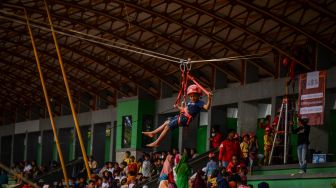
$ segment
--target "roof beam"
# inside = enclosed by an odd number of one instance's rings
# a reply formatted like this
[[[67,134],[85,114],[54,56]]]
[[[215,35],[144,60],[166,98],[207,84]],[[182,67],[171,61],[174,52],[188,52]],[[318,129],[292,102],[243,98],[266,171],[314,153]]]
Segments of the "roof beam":
[[[77,4],[73,4],[63,1],[57,1],[57,0],[54,2],[71,7],[70,6],[83,10],[92,12],[98,15],[100,15],[110,18],[108,19],[116,20],[121,22],[128,23],[127,20],[122,19],[124,18],[112,16],[107,13],[103,11],[94,10],[92,7],[87,7],[83,5]],[[206,59],[206,57],[201,56],[193,51],[194,50],[180,43],[175,42],[175,41],[170,39],[166,36],[162,36],[161,34],[157,33],[152,30],[145,28],[145,27],[135,23],[131,23],[141,30],[151,33],[155,36],[162,39],[166,41],[166,42],[173,43],[176,45],[202,59]],[[126,38],[122,38],[122,37],[116,35],[116,33],[112,33],[108,30],[103,30],[100,28],[94,27],[90,25],[70,18],[66,18],[62,16],[52,13],[53,18],[61,18],[68,21],[77,23],[78,24],[85,25],[85,26],[103,31],[113,36],[129,42],[139,46],[139,44],[136,44]],[[237,74],[229,70],[214,63],[209,63],[209,64],[214,66],[219,70],[230,76],[236,80],[237,81],[242,82],[239,76],[236,76]],[[21,6],[28,10],[40,13],[40,14],[45,15],[46,13],[37,9],[31,8],[33,7]],[[136,64],[138,63],[130,61],[132,62],[130,63]],[[271,72],[268,69],[267,72]],[[161,80],[166,83],[165,80]],[[139,47],[143,47],[145,46],[141,46]],[[157,74],[153,74],[154,76]]]
[[[194,49],[180,43],[178,43],[164,35],[154,32],[154,30],[149,29],[136,23],[132,22],[132,26],[133,25],[140,29],[150,33],[170,43],[172,43],[171,42],[199,58],[203,59],[207,59],[208,58],[204,56],[194,52]],[[128,21],[121,18],[113,17],[108,14],[103,12],[103,11],[94,10],[92,7],[88,8],[89,7],[83,7],[83,5],[81,5],[75,4],[76,8],[80,8],[83,9],[88,10],[97,14],[103,15],[112,19],[115,19],[122,22],[127,23],[128,23]],[[230,76],[236,80],[237,81],[241,82],[240,77],[235,73],[229,70],[224,67],[218,66],[217,64],[213,63],[209,63],[209,64],[214,66],[219,70]],[[159,14],[158,14],[155,15],[161,17],[163,16]],[[62,2],[58,1],[56,1],[60,3]],[[144,47],[146,46],[142,46],[140,47]],[[70,5],[68,6],[73,6],[71,5]],[[123,40],[125,40],[124,37]],[[135,43],[133,42],[132,42],[133,44]]]
[[[213,41],[215,41],[222,45],[225,48],[230,50],[240,55],[245,55],[238,49],[237,49],[231,45],[229,41],[221,41],[212,36],[211,36],[207,33],[199,29],[190,26],[171,17],[167,16],[164,15],[151,9],[151,10],[148,9],[137,5],[137,4],[126,2],[127,5],[136,9],[155,15],[156,17],[160,17],[168,21],[176,24],[179,25],[184,28],[188,29],[192,31],[208,38]],[[275,75],[273,71],[267,67],[253,60],[248,61],[250,62],[262,69],[272,76],[274,77]],[[188,6],[189,3],[185,3],[184,1],[178,1],[175,3],[182,4],[185,6]],[[116,0],[114,0],[119,2],[120,3],[125,3],[124,1]],[[200,8],[195,8],[194,6],[191,8],[194,8],[198,10]],[[209,12],[207,15],[211,16]],[[237,79],[241,81],[240,77]],[[216,65],[213,63],[209,63],[214,65]],[[201,59],[205,59],[207,58],[203,58]],[[201,10],[204,12],[202,9]]]
[[[31,98],[27,97],[27,95],[31,90],[29,91],[25,88],[20,85],[22,84],[16,85],[15,84],[15,88],[19,88],[24,92],[19,92],[14,89],[13,88],[13,84],[5,85],[8,81],[1,78],[0,76],[0,81],[4,84],[0,84],[0,88],[1,86],[6,92],[0,94],[2,95],[5,93],[8,97],[8,93],[12,93],[13,94],[20,99],[23,99],[24,103],[28,103],[30,102],[34,103],[40,107],[43,108],[45,107],[43,105],[40,100],[39,102],[36,100],[31,100],[35,97],[31,96]],[[24,80],[27,81],[27,78],[21,77],[17,75],[12,74],[9,74],[1,69],[0,70],[1,74],[3,74],[23,84],[26,84],[21,82]],[[6,98],[10,101],[13,101],[10,97]],[[33,82],[29,82],[30,85],[34,85]],[[16,106],[20,106],[20,104],[16,102]]]
[[[257,33],[247,28],[243,25],[236,22],[234,20],[222,17],[214,13],[208,11],[196,6],[193,4],[183,1],[175,0],[171,0],[173,1],[184,6],[191,8],[211,17],[227,24],[239,30],[252,36],[256,39],[268,45],[279,52],[280,53],[285,55],[291,59],[297,62],[308,70],[311,70],[312,68],[302,62],[301,62],[283,49],[282,49],[268,41],[264,37]],[[275,76],[274,72],[273,75],[274,76]]]
[[[95,95],[99,96],[103,99],[109,102],[111,102],[111,101],[103,97],[98,93],[95,91],[98,91],[98,88],[97,88],[92,85],[88,86],[91,87],[94,92],[91,92],[89,88],[86,85],[89,83],[85,83],[79,79],[78,79],[74,76],[70,75],[71,77],[71,81],[73,81],[81,87],[88,91],[89,92],[93,95]],[[16,42],[10,41],[7,39],[1,39],[3,40],[10,43],[21,46],[26,48],[26,50],[30,50],[32,49],[28,46],[30,45],[26,45]],[[55,55],[53,56],[48,52],[44,50],[39,50],[39,51],[44,53],[42,54],[50,56],[54,59],[56,60],[57,58]],[[78,68],[79,64],[74,65],[74,63],[70,60],[66,58],[65,60],[68,61],[65,63],[73,65],[74,67]],[[60,73],[54,70],[55,69],[51,69],[45,64],[40,64],[43,66],[49,70],[50,70],[56,74],[58,74]],[[26,34],[26,33],[14,30],[10,30],[13,32],[17,32],[19,34]],[[34,62],[33,58],[29,61]],[[112,104],[115,104],[115,100],[114,103],[112,100]],[[17,55],[12,54],[15,56]],[[106,82],[105,80],[102,81]]]
[[[59,81],[55,79],[52,76],[47,78],[52,80],[52,81],[58,83],[47,87],[51,87],[52,88],[50,92],[49,90],[50,96],[60,96],[63,98],[65,95],[66,97],[65,89],[63,89],[57,86],[59,86],[63,84]],[[29,68],[29,66],[25,67],[24,71],[22,68],[22,65],[17,64],[14,62],[10,62],[4,59],[2,59],[0,60],[7,64],[7,66],[14,66],[15,68],[20,70],[26,73],[36,77],[37,73],[32,69]],[[1,51],[9,54],[18,58],[22,59],[22,61],[31,62],[29,63],[33,64],[35,63],[35,59],[29,58],[21,55],[15,54],[7,49],[1,48],[0,49]],[[75,101],[80,103],[91,109],[93,108],[79,99],[77,97],[73,96]],[[45,63],[44,63],[40,65],[44,67],[43,68],[50,70],[52,72],[57,74],[57,71],[45,65]],[[39,81],[38,83],[34,82],[30,82],[30,85],[36,85],[36,87],[37,91],[41,91],[41,90],[37,88],[40,88]],[[81,84],[80,84],[73,79],[71,80],[75,82],[81,87],[82,87],[86,88]],[[55,90],[60,92],[61,93],[57,93],[51,91],[56,91]],[[21,79],[17,79],[20,80],[27,80],[23,78]],[[91,93],[90,90],[88,92],[92,94],[92,91]],[[40,97],[43,98],[42,94]],[[64,104],[67,106],[69,105]]]
[[[128,62],[141,68],[148,72],[162,81],[174,89],[177,90],[179,89],[178,86],[172,84],[164,78],[159,74],[155,74],[152,70],[150,70],[146,67],[138,63],[135,63],[138,61],[134,60],[131,60],[127,55],[121,56],[120,53],[116,53],[115,51],[108,50],[112,53],[122,57],[128,60]],[[112,35],[113,35],[113,37],[121,39],[133,44],[137,45],[139,44],[134,43],[134,42],[111,33],[110,32],[109,30],[103,30],[99,28],[95,25],[91,25],[83,22],[84,21],[79,21],[74,19],[68,18],[55,14],[52,13],[52,17],[54,18],[66,20],[88,27],[93,29],[97,29],[108,33]],[[119,74],[134,83],[139,87],[145,89],[146,91],[146,87],[142,86],[138,81],[138,80],[133,79],[129,79],[129,76],[123,76],[126,74]],[[22,6],[22,8],[24,8],[28,10],[33,12],[37,12],[43,15],[47,14],[43,11],[37,9],[31,8],[33,7]],[[65,2],[61,1],[57,3],[69,6],[75,6],[77,9],[77,5],[75,5]],[[149,94],[153,95],[157,98],[157,94],[154,94],[149,92]],[[9,3],[5,3],[11,5],[13,5]],[[103,48],[107,49],[106,47]],[[176,67],[178,67],[177,64]]]
[[[271,12],[264,9],[253,4],[254,3],[243,1],[245,0],[236,0],[238,3],[248,8],[252,9],[261,14],[265,16],[263,17],[269,17],[278,22],[296,31],[297,32],[301,33],[307,37],[323,46],[331,51],[335,54],[336,54],[336,50],[331,44],[327,44],[317,37],[309,33],[293,24],[288,20],[283,20],[285,19],[280,18],[274,14],[271,13]],[[305,0],[306,2],[310,2],[311,3],[309,0]]]
[[[120,92],[122,94],[126,96],[128,96],[128,93],[126,93],[120,90],[116,83],[114,83],[110,81],[112,83],[107,83],[107,80],[102,79],[100,78],[95,74],[90,74],[90,75],[94,77],[98,80]],[[66,64],[69,64],[78,69],[89,74],[90,72],[88,72],[88,70],[81,68],[82,66],[79,64],[74,63],[73,61],[65,57],[64,57],[66,61]],[[48,51],[40,49],[39,50],[38,48],[39,52],[44,52],[42,53],[51,57],[56,60],[58,59],[56,55],[57,54],[52,54]],[[19,35],[24,35],[27,37],[29,37],[28,33],[23,31],[14,30],[14,28],[12,29],[7,29],[12,32],[16,32]],[[17,42],[10,41],[7,39],[2,39],[8,42],[14,43],[14,44],[23,46],[24,47],[28,50],[32,49],[31,48],[29,45],[21,44]],[[50,43],[50,44],[54,44],[51,40],[47,40],[41,37],[38,37],[35,39],[40,40]],[[63,44],[61,44],[61,47],[63,47]],[[6,28],[1,28],[4,29]],[[84,57],[86,57],[85,55]],[[98,63],[97,61],[96,63]],[[73,75],[72,77],[74,77]]]
[[[312,0],[297,0],[299,1],[303,4],[308,4],[310,8],[311,8],[322,14],[326,15],[334,20],[336,20],[336,13],[329,10],[330,9],[325,8],[314,1]]]

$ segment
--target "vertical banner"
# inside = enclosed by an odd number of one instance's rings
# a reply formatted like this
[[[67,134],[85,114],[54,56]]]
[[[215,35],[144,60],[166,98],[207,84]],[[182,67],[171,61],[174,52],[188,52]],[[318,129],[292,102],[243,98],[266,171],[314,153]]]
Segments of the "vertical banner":
[[[326,75],[326,71],[316,71],[300,75],[299,84],[299,113],[302,118],[309,118],[309,125],[315,126],[316,125],[323,125],[324,116],[325,94]]]

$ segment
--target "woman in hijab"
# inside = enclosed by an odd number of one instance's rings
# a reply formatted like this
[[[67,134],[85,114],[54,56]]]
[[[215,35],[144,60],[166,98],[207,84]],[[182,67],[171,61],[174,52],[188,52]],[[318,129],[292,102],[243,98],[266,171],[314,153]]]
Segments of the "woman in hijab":
[[[168,182],[172,182],[174,181],[173,178],[173,173],[172,169],[173,157],[172,155],[168,155],[165,160],[165,161],[163,165],[162,171],[161,171],[159,179],[161,187],[166,187],[167,185],[168,188]],[[165,184],[166,186],[164,186]]]
[[[188,188],[188,180],[191,173],[191,170],[186,162],[187,162],[187,156],[184,154],[181,159],[179,163],[177,165],[175,169],[177,176],[176,182],[177,188]]]

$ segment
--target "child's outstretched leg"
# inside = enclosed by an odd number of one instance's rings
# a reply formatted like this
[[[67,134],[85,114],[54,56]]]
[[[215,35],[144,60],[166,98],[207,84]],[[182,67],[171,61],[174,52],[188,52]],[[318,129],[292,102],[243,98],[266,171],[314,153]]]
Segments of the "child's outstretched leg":
[[[160,132],[162,132],[165,126],[168,126],[169,122],[170,121],[165,121],[162,125],[153,131],[147,132],[142,132],[143,135],[144,133],[144,135],[149,137],[151,138],[153,137]]]
[[[164,128],[157,140],[149,144],[146,145],[149,147],[158,147],[161,142],[167,134],[169,130],[168,122],[167,124]]]

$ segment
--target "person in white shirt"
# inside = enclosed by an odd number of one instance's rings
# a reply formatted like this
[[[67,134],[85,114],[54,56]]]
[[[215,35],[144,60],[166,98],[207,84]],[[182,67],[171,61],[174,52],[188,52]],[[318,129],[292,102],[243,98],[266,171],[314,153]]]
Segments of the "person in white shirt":
[[[141,172],[144,178],[146,178],[146,179],[150,177],[151,173],[151,164],[149,158],[150,160],[150,158],[149,154],[145,154],[143,163],[142,164],[142,172]]]

